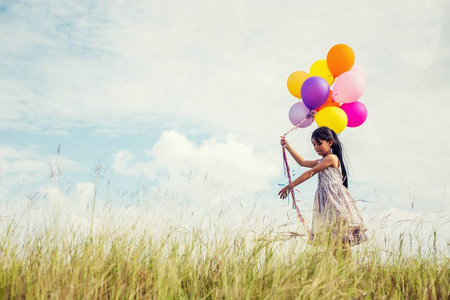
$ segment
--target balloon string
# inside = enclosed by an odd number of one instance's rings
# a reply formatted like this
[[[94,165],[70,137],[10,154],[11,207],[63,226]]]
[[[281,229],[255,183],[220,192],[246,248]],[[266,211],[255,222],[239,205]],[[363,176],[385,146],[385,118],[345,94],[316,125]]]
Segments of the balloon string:
[[[295,209],[297,213],[299,219],[307,233],[309,234],[311,233],[308,227],[305,222],[296,202],[294,189],[290,189],[290,193],[292,198],[293,206]],[[311,110],[309,114],[302,120],[290,130],[280,137],[283,138],[287,135],[293,131],[297,129],[307,120],[311,118],[314,118],[316,114],[316,110]],[[286,147],[282,146],[283,154],[285,176],[288,178],[289,185],[292,182],[290,173],[290,169],[287,160],[285,148]],[[296,190],[300,193],[297,189]]]
[[[296,202],[295,197],[294,189],[291,189],[289,190],[291,195],[293,204],[293,209],[294,207],[296,211],[299,219],[307,233],[308,233],[309,236],[311,232],[310,231],[304,220],[298,207]],[[283,148],[283,153],[284,165],[289,183],[290,184],[291,183],[291,179],[289,166],[287,162],[285,147],[283,145],[282,150]]]
[[[284,138],[287,135],[293,131],[297,129],[307,120],[311,118],[314,118],[316,114],[316,111],[314,110],[312,110],[307,116],[291,129],[283,135],[280,137]]]

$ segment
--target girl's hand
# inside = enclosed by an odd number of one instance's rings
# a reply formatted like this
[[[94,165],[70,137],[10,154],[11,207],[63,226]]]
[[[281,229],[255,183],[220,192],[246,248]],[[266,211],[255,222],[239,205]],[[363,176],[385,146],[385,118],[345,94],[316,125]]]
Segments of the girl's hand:
[[[280,191],[278,194],[280,197],[280,199],[285,199],[290,191],[291,189],[292,188],[288,185],[286,186],[282,189]]]
[[[290,148],[290,144],[286,139],[285,137],[282,137],[280,141],[280,144],[285,148]]]

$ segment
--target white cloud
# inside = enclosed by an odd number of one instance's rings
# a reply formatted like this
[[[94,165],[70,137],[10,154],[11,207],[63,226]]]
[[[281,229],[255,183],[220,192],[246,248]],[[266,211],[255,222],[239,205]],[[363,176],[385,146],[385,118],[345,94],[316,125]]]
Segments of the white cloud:
[[[49,1],[42,10],[40,4],[26,5],[18,3],[8,5],[9,16],[0,30],[8,41],[2,51],[7,55],[7,66],[17,70],[14,76],[5,76],[0,84],[8,104],[2,122],[3,129],[47,130],[51,127],[91,126],[119,130],[131,123],[131,129],[139,130],[135,123],[150,125],[160,123],[169,129],[174,120],[204,124],[203,131],[226,132],[247,135],[259,143],[268,136],[277,134],[288,125],[286,114],[293,101],[285,88],[285,81],[290,72],[300,69],[307,70],[316,59],[325,57],[328,49],[336,42],[348,42],[356,51],[358,61],[372,76],[367,84],[380,87],[379,72],[409,75],[402,62],[420,61],[416,68],[413,64],[412,69],[418,71],[428,65],[439,46],[439,35],[430,35],[429,32],[439,32],[442,15],[442,4],[416,1],[406,7],[390,5],[391,10],[385,11],[386,2],[369,3],[356,1],[347,3],[349,9],[337,10],[340,4],[288,2],[262,4],[255,2],[242,3],[235,1],[197,6],[178,1],[175,8],[171,3],[160,2],[126,3],[114,1],[107,4],[95,3],[89,7],[73,4],[68,1]],[[427,58],[420,60],[418,56],[425,53]],[[29,122],[22,122],[24,112]]]
[[[120,151],[114,156],[113,171],[124,175],[145,176],[152,180],[157,180],[158,185],[172,192],[179,194],[195,201],[208,201],[211,197],[217,200],[225,196],[231,197],[270,189],[270,183],[278,174],[280,170],[275,159],[257,151],[250,145],[239,142],[232,136],[228,136],[224,142],[220,142],[214,139],[204,141],[201,145],[197,145],[178,132],[172,131],[162,132],[160,138],[147,153],[147,158],[143,161],[135,160],[133,154],[126,150]]]
[[[38,191],[44,182],[58,181],[63,180],[68,173],[85,170],[80,164],[61,155],[44,155],[38,152],[39,148],[18,149],[14,147],[6,145],[0,145],[0,201],[7,201],[11,198],[16,198],[18,193],[30,193],[34,195],[34,190]],[[52,192],[50,189],[44,193]],[[29,190],[33,186],[33,191]]]
[[[49,200],[48,202],[58,208],[62,206],[67,204],[67,197],[63,193],[58,187],[51,186],[49,187],[41,188],[40,191],[44,198]]]
[[[49,174],[47,162],[43,158],[41,155],[34,151],[29,149],[20,150],[10,146],[0,146],[0,165],[2,185],[5,186],[10,186],[24,181],[31,182],[36,182],[48,178]]]

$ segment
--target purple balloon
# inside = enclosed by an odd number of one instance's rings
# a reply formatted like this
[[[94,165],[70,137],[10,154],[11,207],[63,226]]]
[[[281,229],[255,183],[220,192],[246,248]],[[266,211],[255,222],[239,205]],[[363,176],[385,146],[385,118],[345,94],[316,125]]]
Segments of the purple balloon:
[[[302,103],[301,101],[296,103],[290,108],[289,113],[289,119],[291,123],[295,126],[299,125],[300,128],[305,128],[309,126],[313,123],[314,119],[310,114],[311,110],[305,106],[303,102]],[[301,123],[300,125],[298,124]]]
[[[348,122],[347,126],[350,127],[357,127],[364,123],[367,118],[367,110],[365,106],[361,102],[357,101],[354,102],[341,104],[340,108],[346,113],[348,118]]]
[[[324,104],[327,100],[329,95],[330,88],[326,80],[321,77],[313,76],[305,80],[301,88],[301,96],[304,103],[307,108],[311,109],[315,109],[319,107]]]

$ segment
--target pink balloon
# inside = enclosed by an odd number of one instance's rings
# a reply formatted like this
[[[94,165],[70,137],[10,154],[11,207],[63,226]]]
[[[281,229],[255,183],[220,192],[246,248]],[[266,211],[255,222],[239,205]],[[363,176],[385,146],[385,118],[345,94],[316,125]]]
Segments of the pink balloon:
[[[348,122],[347,126],[350,127],[357,127],[364,123],[367,118],[367,110],[365,106],[361,102],[357,101],[356,101],[355,102],[343,104],[339,107],[346,113],[348,118]]]
[[[361,66],[357,65],[353,65],[352,69],[349,71],[355,71],[359,73],[363,78],[365,81],[366,79],[366,73],[365,71]]]
[[[336,78],[333,86],[333,90],[332,97],[335,102],[342,103],[350,103],[355,101],[359,99],[363,95],[365,88],[365,81],[360,73],[356,71],[350,71],[342,73],[339,77]]]
[[[310,116],[311,111],[310,109],[306,107],[302,101],[296,103],[290,108],[289,113],[289,119],[291,123],[295,126],[296,126],[300,123],[301,123],[300,128],[305,128],[309,126],[313,123],[314,119]]]

